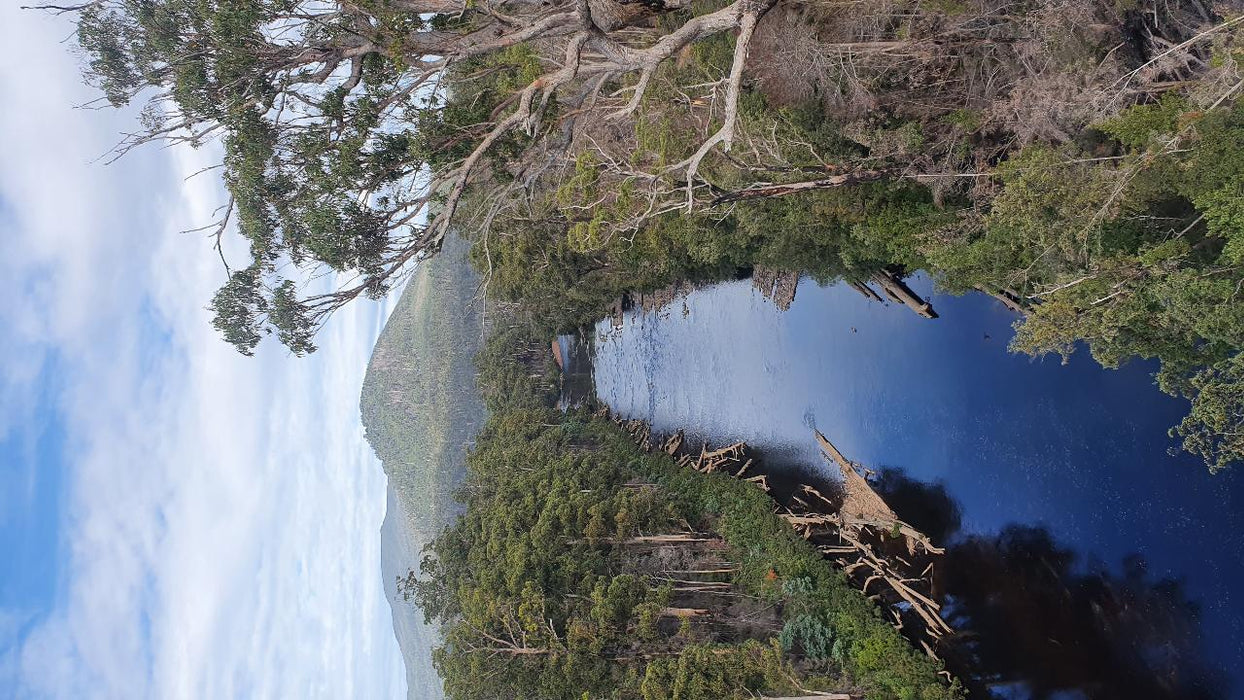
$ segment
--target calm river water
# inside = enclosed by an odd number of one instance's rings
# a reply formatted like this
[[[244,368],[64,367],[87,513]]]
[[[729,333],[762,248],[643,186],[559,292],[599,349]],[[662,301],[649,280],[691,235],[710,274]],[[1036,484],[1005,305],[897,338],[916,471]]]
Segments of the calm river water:
[[[849,457],[880,471],[881,484],[903,516],[954,545],[947,559],[947,615],[975,635],[963,651],[981,684],[1007,697],[1244,697],[1244,476],[1239,470],[1212,476],[1190,455],[1170,455],[1166,429],[1180,419],[1186,404],[1159,393],[1149,378],[1154,366],[1137,362],[1116,371],[1102,370],[1085,351],[1063,367],[1057,358],[1036,360],[1006,352],[1014,316],[986,296],[932,296],[939,320],[924,320],[901,307],[870,302],[845,286],[822,288],[805,279],[789,312],[779,312],[744,281],[704,289],[658,313],[632,313],[620,331],[604,321],[596,330],[595,380],[598,397],[620,414],[649,420],[659,432],[685,428],[718,441],[744,439],[770,456],[771,462],[817,466],[821,460],[810,429],[819,428]],[[918,293],[932,294],[932,284],[920,278],[912,284]]]

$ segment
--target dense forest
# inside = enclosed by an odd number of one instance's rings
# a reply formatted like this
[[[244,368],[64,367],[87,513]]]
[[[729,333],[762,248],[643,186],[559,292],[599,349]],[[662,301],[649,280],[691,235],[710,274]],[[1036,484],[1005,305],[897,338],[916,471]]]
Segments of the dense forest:
[[[480,380],[491,414],[468,461],[468,474],[460,492],[466,513],[434,542],[420,580],[413,575],[403,583],[431,618],[441,623],[445,642],[434,657],[450,698],[625,698],[664,699],[782,697],[954,698],[962,691],[938,675],[939,665],[908,644],[820,553],[774,513],[773,501],[762,490],[724,474],[702,474],[676,466],[668,455],[643,453],[616,424],[579,410],[563,412],[551,408],[548,353],[530,352],[537,340],[523,322],[496,333],[480,358]]]
[[[1237,3],[1200,0],[814,0],[582,0],[467,2],[456,0],[91,0],[46,10],[75,15],[87,75],[111,105],[143,104],[139,128],[118,143],[117,155],[149,142],[219,143],[230,201],[205,232],[217,240],[233,226],[251,243],[248,262],[225,261],[229,279],[210,303],[223,336],[247,354],[270,333],[298,354],[314,351],[314,332],[334,310],[360,296],[380,296],[440,247],[451,228],[471,237],[487,295],[525,302],[552,328],[564,329],[595,319],[623,292],[651,290],[679,280],[716,280],[763,266],[833,282],[927,270],[945,290],[989,293],[1020,313],[1013,349],[1066,356],[1083,346],[1109,368],[1135,357],[1159,359],[1158,386],[1191,402],[1187,418],[1172,430],[1215,470],[1244,456],[1243,157],[1244,17]],[[325,293],[304,294],[296,268],[336,270],[342,286]]]

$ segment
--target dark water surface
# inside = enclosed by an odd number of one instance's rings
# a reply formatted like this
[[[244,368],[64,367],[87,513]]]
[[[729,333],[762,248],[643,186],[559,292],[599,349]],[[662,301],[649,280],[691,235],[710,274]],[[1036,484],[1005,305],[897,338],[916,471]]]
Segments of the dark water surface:
[[[710,287],[656,314],[631,314],[621,331],[604,322],[597,329],[595,378],[598,396],[619,414],[648,419],[659,432],[684,428],[720,440],[743,439],[788,464],[819,465],[821,460],[810,429],[819,428],[849,457],[881,471],[887,492],[924,508],[897,507],[901,515],[957,544],[948,556],[947,594],[958,603],[946,614],[982,636],[971,648],[975,665],[994,690],[1018,697],[1244,697],[1244,475],[1237,470],[1212,477],[1198,460],[1183,454],[1171,457],[1166,429],[1180,420],[1187,404],[1159,393],[1150,378],[1154,365],[1136,362],[1115,371],[1102,370],[1085,351],[1063,367],[1057,358],[1036,360],[1006,352],[1014,316],[987,296],[932,296],[939,320],[925,320],[900,307],[871,303],[845,286],[822,288],[805,279],[789,312],[781,313],[743,281]],[[912,283],[918,293],[933,293],[927,279]]]

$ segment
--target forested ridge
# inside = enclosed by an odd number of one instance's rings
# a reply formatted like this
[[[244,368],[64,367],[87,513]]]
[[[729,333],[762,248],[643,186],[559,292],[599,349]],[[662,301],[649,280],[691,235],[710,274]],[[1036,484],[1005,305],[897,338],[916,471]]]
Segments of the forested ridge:
[[[480,380],[491,414],[468,461],[468,474],[460,492],[465,514],[433,543],[420,581],[412,574],[402,585],[442,628],[445,642],[434,657],[450,698],[626,698],[663,699],[787,697],[955,698],[962,691],[938,675],[939,665],[909,645],[818,551],[776,514],[767,493],[724,474],[707,475],[677,466],[668,455],[642,453],[614,423],[579,410],[566,413],[551,409],[544,370],[551,363],[547,355],[527,352],[534,340],[529,326],[521,323],[494,335],[480,361]]]
[[[1215,470],[1244,456],[1244,286],[1242,39],[1244,12],[1239,3],[1201,0],[891,0],[867,3],[839,0],[570,0],[467,2],[452,0],[94,0],[45,10],[75,15],[87,75],[112,105],[143,105],[138,127],[118,144],[117,155],[148,142],[218,143],[224,151],[218,172],[232,195],[219,220],[200,230],[217,241],[233,227],[251,243],[249,260],[225,260],[228,280],[210,303],[223,336],[247,354],[270,333],[298,354],[314,350],[314,332],[334,310],[360,296],[381,296],[438,248],[453,226],[473,240],[486,296],[523,301],[554,329],[593,321],[622,292],[651,290],[679,280],[712,281],[760,266],[811,275],[823,283],[928,270],[945,290],[987,292],[1021,313],[1014,350],[1067,355],[1084,344],[1107,367],[1138,357],[1159,359],[1158,386],[1191,402],[1188,418],[1174,431]],[[338,288],[314,293],[302,289],[309,273],[324,268],[340,273]]]
[[[484,409],[476,394],[473,356],[481,345],[484,315],[475,297],[478,281],[465,257],[470,244],[453,236],[447,240],[444,255],[419,267],[399,298],[373,350],[360,394],[360,413],[368,442],[382,463],[389,482],[402,499],[413,522],[406,523],[424,542],[451,520],[455,508],[451,494],[465,469],[465,450],[484,417]]]

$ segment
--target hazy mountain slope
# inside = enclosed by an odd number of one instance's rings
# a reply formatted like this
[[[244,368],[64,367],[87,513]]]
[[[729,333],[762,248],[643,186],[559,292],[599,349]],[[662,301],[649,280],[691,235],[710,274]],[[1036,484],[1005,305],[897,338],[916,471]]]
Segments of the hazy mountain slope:
[[[377,342],[364,381],[360,406],[368,440],[382,461],[391,484],[404,499],[416,530],[425,536],[438,530],[453,509],[449,496],[460,475],[466,457],[462,447],[468,443],[483,418],[483,406],[475,392],[473,359],[481,338],[480,306],[476,301],[477,278],[466,259],[468,244],[456,238],[447,240],[443,253],[422,264],[405,290]]]
[[[475,390],[473,357],[481,341],[481,305],[476,302],[477,277],[467,261],[468,244],[452,237],[438,256],[421,264],[400,298],[376,344],[363,385],[360,407],[367,438],[383,464],[391,488],[390,506],[382,530],[382,567],[385,589],[393,607],[394,627],[405,658],[411,698],[441,698],[440,684],[431,666],[430,651],[436,639],[435,630],[424,625],[421,610],[396,596],[396,577],[417,566],[422,548],[456,511],[451,494],[463,475],[466,448],[484,419],[484,409]]]

